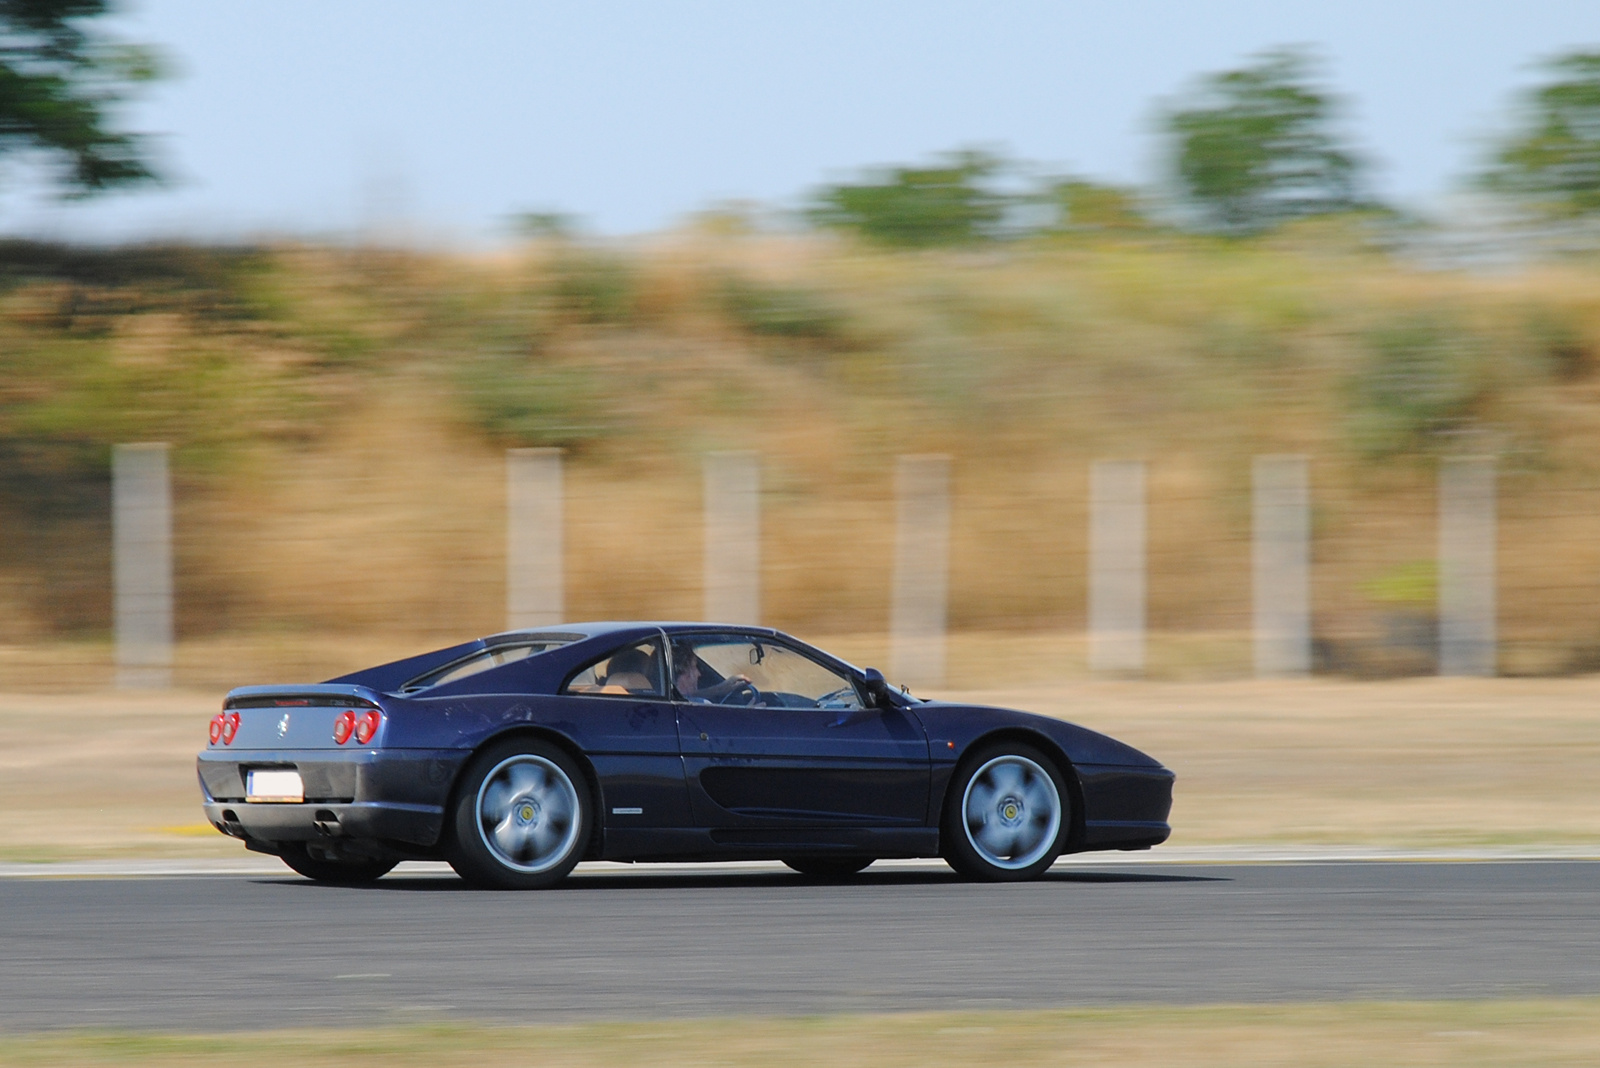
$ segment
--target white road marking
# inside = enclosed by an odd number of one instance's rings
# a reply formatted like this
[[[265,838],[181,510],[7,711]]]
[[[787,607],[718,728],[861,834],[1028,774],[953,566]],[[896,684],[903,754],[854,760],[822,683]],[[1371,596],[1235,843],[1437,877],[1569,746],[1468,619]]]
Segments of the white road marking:
[[[1104,851],[1067,855],[1056,862],[1055,868],[1064,870],[1085,867],[1203,864],[1313,863],[1368,861],[1500,862],[1521,861],[1600,861],[1600,846],[1538,845],[1499,848],[1415,849],[1351,846],[1284,846],[1176,846],[1136,852]],[[299,879],[276,858],[246,853],[236,859],[74,861],[51,863],[0,863],[0,878],[195,877],[242,876]],[[790,870],[778,861],[740,861],[684,864],[593,861],[580,864],[575,875],[728,873],[741,872],[786,872]],[[933,859],[878,860],[868,872],[886,870],[947,872],[944,861]],[[398,865],[393,876],[453,876],[451,866],[439,861],[408,861]]]

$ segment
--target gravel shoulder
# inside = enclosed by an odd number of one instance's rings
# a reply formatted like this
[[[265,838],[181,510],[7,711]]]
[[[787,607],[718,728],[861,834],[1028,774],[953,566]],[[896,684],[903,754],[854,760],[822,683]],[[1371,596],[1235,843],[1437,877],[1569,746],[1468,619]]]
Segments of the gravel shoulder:
[[[1506,855],[1577,855],[1600,847],[1600,793],[1587,788],[1600,758],[1600,678],[1564,679],[1122,683],[1072,681],[939,695],[1034,710],[1097,728],[1146,749],[1178,772],[1173,840],[1154,855],[1191,847]],[[174,691],[150,693],[0,694],[0,863],[137,860],[236,860],[243,851],[201,821],[193,761],[219,697],[215,693]]]

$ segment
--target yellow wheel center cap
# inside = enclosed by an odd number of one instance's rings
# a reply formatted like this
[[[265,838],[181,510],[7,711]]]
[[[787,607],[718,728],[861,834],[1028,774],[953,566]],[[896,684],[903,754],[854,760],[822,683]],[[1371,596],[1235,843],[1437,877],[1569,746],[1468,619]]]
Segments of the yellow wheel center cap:
[[[519,811],[520,818],[524,821],[532,821],[535,814],[535,810],[531,804],[524,804]]]
[[[1004,818],[1009,820],[1017,818],[1019,810],[1017,805],[1013,802],[1005,805],[1002,811]]]

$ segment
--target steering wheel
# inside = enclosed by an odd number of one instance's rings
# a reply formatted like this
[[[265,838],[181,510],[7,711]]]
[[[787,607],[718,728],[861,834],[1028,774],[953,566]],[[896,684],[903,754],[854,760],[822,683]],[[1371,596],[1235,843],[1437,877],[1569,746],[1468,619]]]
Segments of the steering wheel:
[[[760,702],[762,696],[759,690],[753,684],[746,680],[741,680],[738,685],[717,701],[718,704],[732,704],[753,705]],[[747,699],[741,700],[734,700],[742,695]]]

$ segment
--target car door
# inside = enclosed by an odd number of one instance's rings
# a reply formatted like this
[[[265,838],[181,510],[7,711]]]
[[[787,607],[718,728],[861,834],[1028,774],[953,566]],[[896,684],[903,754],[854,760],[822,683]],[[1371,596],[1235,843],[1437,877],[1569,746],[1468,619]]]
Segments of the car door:
[[[604,806],[600,816],[611,842],[624,842],[628,833],[645,829],[693,827],[679,751],[676,713],[666,694],[663,643],[653,638],[623,646],[585,665],[568,680],[557,696],[543,700],[550,720],[581,744],[600,781]]]
[[[705,634],[675,639],[673,649],[680,742],[695,822],[707,827],[922,825],[926,820],[930,772],[928,743],[921,725],[903,710],[868,708],[851,678],[800,650],[768,638],[733,633]],[[683,668],[688,658],[704,673],[697,688],[688,693]]]

